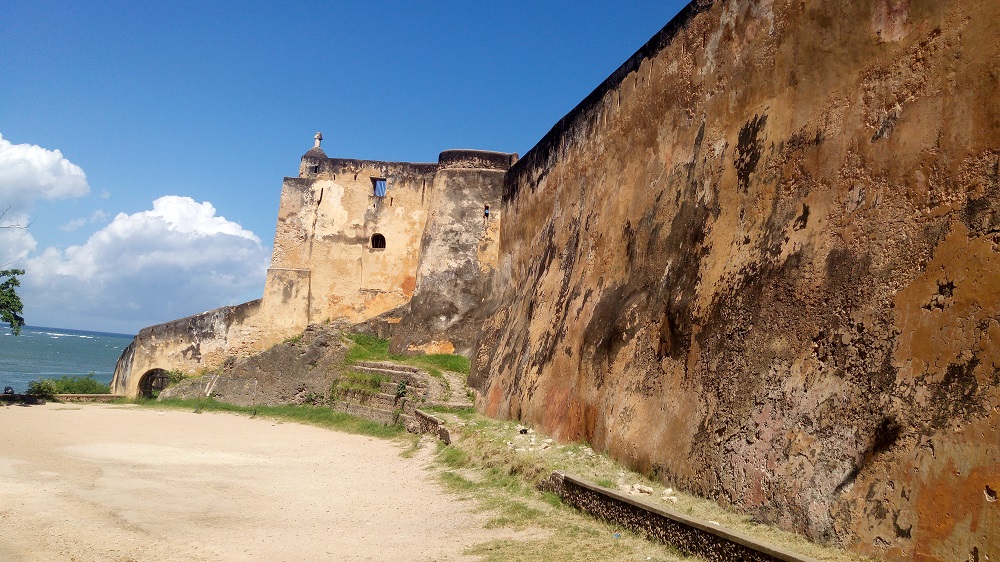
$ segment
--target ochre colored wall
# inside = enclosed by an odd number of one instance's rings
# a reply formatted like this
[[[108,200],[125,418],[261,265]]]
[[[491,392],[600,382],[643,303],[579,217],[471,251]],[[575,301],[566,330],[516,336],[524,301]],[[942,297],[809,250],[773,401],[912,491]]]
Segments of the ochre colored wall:
[[[342,318],[354,322],[370,318],[408,302],[416,286],[416,274],[420,253],[420,242],[427,220],[437,165],[380,162],[337,159],[323,159],[319,172],[309,172],[307,178],[286,178],[283,186],[271,269],[288,268],[309,270],[308,323]],[[382,198],[373,197],[372,177],[387,179],[387,194]],[[384,249],[371,248],[370,240],[375,233],[383,235],[387,243]]]
[[[505,171],[512,161],[510,154],[496,154],[497,162],[461,161],[462,166],[476,166],[472,168],[443,168],[437,173],[432,202],[433,213],[423,233],[420,264],[417,274],[417,290],[400,315],[401,320],[392,331],[391,350],[396,352],[451,353],[470,355],[486,314],[483,304],[490,274],[497,264],[502,216],[501,194]],[[485,205],[491,206],[489,220],[484,215]]]
[[[142,377],[154,369],[178,370],[191,374],[219,367],[229,358],[244,358],[300,333],[310,324],[331,321],[361,322],[388,312],[420,316],[421,310],[403,310],[417,290],[418,269],[429,280],[423,294],[433,296],[437,303],[453,297],[462,313],[448,325],[434,331],[414,330],[406,338],[415,350],[441,351],[439,341],[453,347],[453,339],[469,351],[480,321],[466,310],[482,302],[482,277],[496,258],[498,220],[484,227],[481,216],[483,200],[499,201],[503,174],[516,159],[516,155],[474,150],[443,151],[437,163],[421,164],[328,158],[318,146],[302,157],[299,177],[285,178],[281,192],[273,254],[262,299],[236,307],[227,307],[143,329],[120,358],[112,383],[114,392],[137,396]],[[471,263],[476,279],[466,279],[460,287],[434,281],[451,276],[456,263],[465,273]],[[470,234],[455,237],[448,221],[475,213]],[[387,195],[378,199],[373,192],[372,178],[386,179]],[[385,248],[372,248],[372,236],[377,233],[385,237]],[[427,231],[428,217],[438,214],[437,226]],[[425,251],[432,257],[427,263],[420,262]]]
[[[193,316],[142,329],[120,358],[111,385],[113,393],[135,397],[139,395],[140,384],[145,375],[156,369],[178,370],[193,376],[202,370],[221,366],[229,356],[245,356],[263,350],[278,342],[281,338],[261,326],[267,326],[261,321],[261,300],[255,300],[241,305],[224,307]]]
[[[817,539],[892,559],[933,560],[1000,558],[1000,383],[1000,66],[1000,2],[876,0],[851,2],[737,0],[693,3],[565,118],[507,174],[499,263],[472,376],[486,414],[522,419],[567,440],[580,439],[657,478]]]

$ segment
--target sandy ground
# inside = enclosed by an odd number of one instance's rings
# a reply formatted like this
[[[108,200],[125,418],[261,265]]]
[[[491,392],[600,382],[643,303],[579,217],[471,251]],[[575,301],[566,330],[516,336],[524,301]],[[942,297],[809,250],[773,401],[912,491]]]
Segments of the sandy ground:
[[[474,506],[444,493],[424,460],[400,458],[400,444],[308,426],[232,415],[144,409],[128,406],[51,404],[0,407],[0,560],[37,561],[302,560],[462,560],[465,547],[499,537],[496,531],[483,530],[484,515],[470,513]]]

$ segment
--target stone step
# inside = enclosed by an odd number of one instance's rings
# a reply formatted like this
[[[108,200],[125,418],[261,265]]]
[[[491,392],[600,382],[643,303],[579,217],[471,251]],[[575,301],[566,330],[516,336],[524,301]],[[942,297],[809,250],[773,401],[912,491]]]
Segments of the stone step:
[[[467,401],[437,401],[435,402],[426,402],[422,407],[428,408],[435,407],[459,409],[466,408],[474,408],[474,403]]]
[[[415,399],[426,399],[428,392],[427,386],[417,386],[407,383],[406,392],[406,396]],[[380,390],[383,393],[395,396],[398,385],[398,381],[393,382],[387,382],[382,384]]]
[[[360,361],[354,364],[357,366],[379,369],[382,369],[399,372],[419,373],[421,370],[415,367],[387,362]]]
[[[393,410],[388,410],[366,406],[359,404],[344,402],[337,402],[330,406],[334,410],[365,418],[388,425],[396,423],[401,423],[407,427],[414,423],[412,415],[404,413],[398,414]]]
[[[380,393],[367,393],[362,391],[352,390],[345,390],[338,393],[334,398],[339,402],[345,402],[392,411],[398,409],[402,409],[406,414],[411,414],[416,404],[416,400],[412,397],[405,397],[397,399],[394,394]]]
[[[398,384],[399,380],[405,380],[409,386],[414,386],[423,388],[427,386],[427,382],[419,374],[419,372],[401,371],[391,370],[355,364],[348,369],[364,373],[384,375],[390,377],[394,383]]]

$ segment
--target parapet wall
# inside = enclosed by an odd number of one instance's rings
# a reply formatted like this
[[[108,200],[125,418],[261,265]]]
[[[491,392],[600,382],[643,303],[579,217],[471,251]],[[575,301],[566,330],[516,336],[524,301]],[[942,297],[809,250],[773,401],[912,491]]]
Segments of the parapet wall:
[[[505,217],[489,312],[471,374],[487,414],[520,419],[570,440],[581,439],[650,475],[819,540],[890,559],[957,560],[1000,557],[1000,448],[1000,193],[1000,105],[997,101],[1000,4],[973,0],[825,2],[735,0],[691,4],[512,167],[505,181]]]
[[[518,159],[518,154],[478,150],[454,149],[441,152],[439,156],[439,169],[486,169],[506,172]]]
[[[111,384],[112,393],[137,397],[143,376],[156,369],[177,370],[193,375],[202,370],[218,368],[228,357],[244,357],[267,348],[280,340],[266,329],[267,324],[261,317],[261,299],[235,306],[228,306],[169,322],[143,328],[119,359]]]

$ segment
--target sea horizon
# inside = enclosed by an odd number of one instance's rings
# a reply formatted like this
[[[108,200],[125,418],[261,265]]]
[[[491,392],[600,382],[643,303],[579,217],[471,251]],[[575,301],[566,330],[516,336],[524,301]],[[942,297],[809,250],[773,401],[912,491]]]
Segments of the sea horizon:
[[[125,337],[134,338],[137,334],[131,334],[93,330],[85,330],[69,328],[42,326],[38,326],[25,324],[22,329],[26,328],[38,331],[45,330],[67,332],[79,334],[90,334],[103,335],[117,337]],[[4,335],[12,335],[9,327],[5,323],[3,327],[7,334]]]
[[[19,336],[14,336],[8,325],[4,325],[0,332],[0,366],[0,388],[10,386],[17,392],[25,392],[29,383],[40,378],[53,379],[65,376],[84,376],[92,373],[95,379],[105,384],[110,383],[119,357],[135,335],[99,331],[27,325],[23,326]]]

